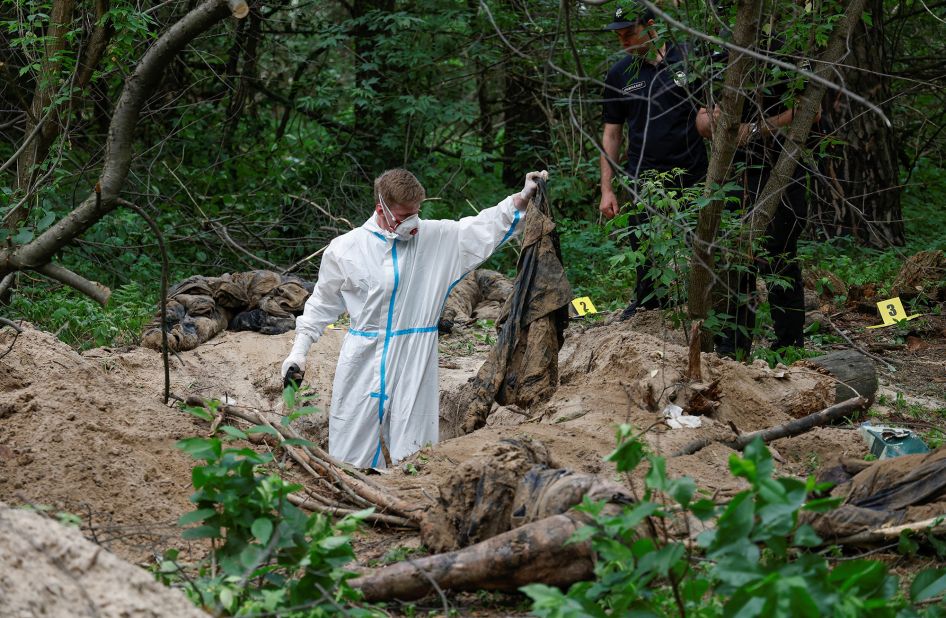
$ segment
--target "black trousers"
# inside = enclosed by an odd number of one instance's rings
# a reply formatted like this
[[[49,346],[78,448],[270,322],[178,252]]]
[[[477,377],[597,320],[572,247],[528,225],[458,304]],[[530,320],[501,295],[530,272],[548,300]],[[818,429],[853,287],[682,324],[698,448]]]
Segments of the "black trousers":
[[[803,336],[805,318],[804,291],[801,269],[797,259],[797,244],[807,220],[808,210],[803,173],[797,173],[786,188],[772,220],[766,230],[762,254],[751,263],[748,272],[727,272],[722,282],[729,285],[720,310],[736,319],[727,321],[727,325],[715,340],[718,354],[747,358],[751,350],[759,300],[756,293],[757,274],[778,277],[780,281],[768,286],[768,297],[776,338],[772,348],[804,345]],[[743,203],[751,206],[755,204],[769,177],[769,168],[749,168],[744,174]]]
[[[638,307],[650,309],[665,308],[673,306],[674,302],[668,291],[658,289],[655,282],[650,275],[654,262],[651,256],[644,251],[642,263],[636,267],[636,280],[634,292],[631,302],[636,302]],[[705,179],[705,172],[701,174],[685,174],[677,177],[674,183],[666,189],[680,189],[693,187]],[[632,230],[648,223],[651,217],[651,212],[646,208],[643,212],[631,215],[628,221],[628,228]],[[638,198],[635,194],[639,181],[634,178],[628,179],[629,187],[624,193],[625,201],[636,202]],[[627,237],[627,242],[633,251],[640,252],[643,242],[643,238],[638,238],[637,234],[632,231]]]

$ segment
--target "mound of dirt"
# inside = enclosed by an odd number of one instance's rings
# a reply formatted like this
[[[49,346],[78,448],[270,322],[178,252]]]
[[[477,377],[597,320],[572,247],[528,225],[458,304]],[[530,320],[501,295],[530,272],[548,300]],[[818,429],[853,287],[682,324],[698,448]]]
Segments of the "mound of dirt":
[[[160,354],[144,348],[117,350],[102,348],[79,354],[52,335],[26,326],[18,336],[9,328],[0,330],[0,353],[10,350],[0,361],[0,498],[10,503],[47,505],[82,517],[85,533],[107,548],[134,562],[153,560],[153,554],[173,545],[202,552],[201,546],[183,545],[176,524],[178,517],[190,509],[192,459],[173,446],[178,439],[207,434],[208,425],[175,407],[163,405],[163,368]],[[291,344],[291,333],[278,336],[226,332],[201,348],[171,356],[171,392],[179,396],[198,395],[206,399],[226,398],[230,403],[264,409],[278,408],[282,397],[278,366]],[[318,387],[314,404],[327,407],[334,366],[342,336],[339,331],[329,331],[310,354],[308,375]]]
[[[162,403],[163,371],[160,354],[144,348],[92,350],[80,355],[49,334],[26,327],[21,335],[0,328],[0,498],[8,502],[44,504],[82,516],[84,533],[124,558],[137,562],[153,560],[153,553],[174,546],[200,554],[204,547],[184,545],[174,522],[189,509],[191,459],[173,446],[178,439],[207,433],[207,424]],[[686,407],[695,390],[682,385],[687,349],[637,331],[634,320],[570,329],[559,357],[561,385],[550,401],[526,411],[511,406],[494,413],[485,427],[469,435],[446,440],[411,457],[402,468],[376,478],[403,499],[431,505],[457,465],[503,439],[537,439],[547,446],[555,465],[578,472],[609,475],[614,468],[603,459],[614,447],[614,427],[626,422],[641,430],[652,451],[667,455],[700,436],[732,437],[733,428],[744,433],[779,424],[834,403],[833,378],[800,366],[774,372],[762,363],[750,366],[703,354],[704,393],[714,393],[700,429],[668,429],[662,422],[664,409],[671,403]],[[199,348],[171,357],[171,390],[176,396],[226,399],[231,405],[277,411],[281,409],[280,363],[291,346],[293,332],[272,336],[248,332],[226,332]],[[867,450],[853,431],[833,427],[774,443],[783,473],[807,474],[816,463],[836,455],[860,456]],[[323,443],[335,363],[345,331],[329,329],[309,354],[305,377],[320,413],[295,422],[308,438]],[[715,443],[692,455],[667,459],[669,474],[692,476],[699,486],[724,494],[742,487],[728,472],[729,448]],[[475,373],[486,352],[441,358],[441,390],[454,391]],[[452,420],[449,407],[443,407],[441,428],[448,436]]]
[[[410,476],[393,474],[382,478],[382,482],[400,491],[411,493],[419,500],[430,499],[461,462],[476,456],[483,444],[508,439],[536,439],[544,443],[559,466],[582,472],[607,474],[613,468],[602,459],[614,449],[614,428],[623,422],[645,431],[644,438],[654,452],[668,456],[693,440],[707,436],[732,437],[734,428],[742,433],[764,429],[822,409],[834,403],[835,379],[801,365],[774,371],[761,361],[749,366],[709,354],[702,354],[703,386],[714,385],[718,404],[710,415],[702,417],[702,428],[669,429],[662,423],[664,409],[670,404],[685,406],[694,389],[683,387],[688,352],[685,348],[636,331],[634,320],[570,330],[560,354],[560,386],[549,402],[527,411],[498,408],[482,430],[445,441],[410,458]],[[782,451],[781,473],[808,474],[813,463],[831,454],[857,456],[867,451],[853,431],[829,428],[772,444],[777,451]],[[739,490],[742,485],[728,473],[729,448],[716,443],[692,455],[669,458],[666,466],[670,475],[689,475],[702,487],[725,494]],[[449,432],[457,421],[448,405],[441,410],[441,432]]]
[[[119,558],[84,538],[78,530],[68,528],[37,513],[9,507],[0,502],[0,613],[5,616],[134,617],[142,618],[174,616],[184,618],[207,616],[191,604],[181,592],[162,586],[149,573]]]

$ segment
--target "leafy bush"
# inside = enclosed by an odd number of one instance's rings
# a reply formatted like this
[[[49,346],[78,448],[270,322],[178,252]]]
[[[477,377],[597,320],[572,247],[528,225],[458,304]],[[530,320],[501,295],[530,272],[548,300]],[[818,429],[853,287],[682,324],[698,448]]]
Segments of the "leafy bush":
[[[184,539],[210,539],[211,555],[197,566],[195,574],[178,564],[176,549],[166,552],[157,570],[159,578],[167,584],[181,585],[196,604],[214,611],[239,616],[273,613],[286,617],[298,616],[313,617],[338,615],[377,616],[379,612],[356,606],[361,594],[346,583],[354,575],[343,568],[354,556],[349,537],[370,510],[350,515],[333,524],[330,518],[321,514],[308,515],[288,501],[288,495],[302,487],[264,470],[273,460],[271,453],[258,453],[248,448],[228,448],[225,439],[246,439],[248,433],[273,433],[270,427],[257,426],[245,432],[231,426],[222,426],[221,430],[227,438],[192,438],[179,441],[178,447],[204,463],[193,468],[192,482],[196,491],[191,497],[197,509],[182,516],[178,523],[183,526],[197,525],[184,530]],[[207,417],[206,411],[190,409],[197,415]]]
[[[63,341],[80,349],[87,349],[99,346],[116,346],[137,344],[140,340],[141,331],[156,310],[155,298],[148,295],[138,283],[129,283],[114,290],[108,305],[104,307],[71,288],[59,287],[51,288],[46,285],[21,285],[14,296],[7,317],[26,320],[43,330],[55,333]]]
[[[646,454],[642,443],[633,437],[631,427],[624,425],[618,431],[618,448],[608,457],[628,478],[646,458],[649,464],[642,500],[619,510],[587,501],[579,508],[590,516],[590,523],[575,534],[573,542],[590,540],[597,555],[594,581],[576,583],[565,592],[538,583],[522,588],[533,600],[532,612],[544,618],[627,616],[737,616],[741,617],[898,616],[946,616],[943,606],[921,606],[946,592],[946,569],[926,569],[916,576],[906,599],[899,591],[898,581],[881,561],[860,559],[830,565],[825,555],[811,552],[822,541],[809,525],[798,522],[803,511],[821,512],[837,506],[832,498],[809,498],[813,493],[827,488],[811,479],[773,478],[774,465],[770,453],[759,439],[747,447],[743,456],[734,453],[729,460],[730,472],[750,485],[723,506],[701,497],[691,478],[668,479],[663,458]],[[698,535],[695,548],[667,537],[674,518],[685,522],[687,515],[705,523],[714,520],[714,527]]]

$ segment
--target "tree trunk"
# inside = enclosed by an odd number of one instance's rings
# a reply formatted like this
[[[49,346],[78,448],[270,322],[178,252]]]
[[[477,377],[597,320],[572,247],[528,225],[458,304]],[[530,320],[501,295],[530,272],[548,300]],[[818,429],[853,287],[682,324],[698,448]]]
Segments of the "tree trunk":
[[[536,86],[537,79],[536,70],[530,61],[523,58],[505,45],[503,51],[504,55],[503,70],[504,74],[503,109],[504,130],[502,159],[503,163],[502,179],[505,186],[511,187],[521,183],[525,172],[534,169],[545,169],[548,165],[551,137],[550,119],[539,98],[543,93]],[[516,23],[525,23],[527,13],[525,0],[507,0],[503,3],[503,9],[511,13]],[[518,29],[505,34],[517,49],[527,47],[529,36]]]
[[[187,44],[230,14],[245,13],[246,3],[242,0],[205,0],[167,30],[148,50],[126,80],[124,88],[115,109],[110,126],[103,169],[95,190],[76,208],[28,244],[0,250],[0,279],[12,272],[28,269],[38,269],[49,263],[53,256],[117,206],[119,194],[129,171],[132,158],[132,141],[142,107],[149,96],[153,93],[169,63]]]
[[[875,247],[902,246],[905,241],[901,207],[896,132],[875,114],[867,113],[842,95],[829,96],[824,113],[830,131],[827,136],[842,141],[819,166],[822,174],[813,185],[817,199],[812,202],[811,220],[818,233],[828,238],[845,235],[852,236],[861,242]],[[869,98],[887,112],[890,108],[891,88],[884,36],[885,15],[882,0],[870,0],[871,27],[858,19],[850,44],[851,55],[847,64],[853,67],[844,73],[848,89]]]
[[[59,79],[61,68],[61,55],[66,48],[66,36],[72,25],[75,4],[73,0],[55,0],[53,4],[49,19],[42,65],[36,76],[36,84],[27,119],[24,134],[25,139],[31,139],[17,160],[17,174],[16,189],[23,193],[28,192],[35,177],[36,166],[43,161],[58,131],[56,114],[48,109],[52,102],[54,96],[63,85]],[[28,216],[28,208],[24,206],[11,214],[7,219],[7,225],[12,231]],[[42,124],[37,131],[38,123]]]
[[[726,74],[722,99],[719,105],[721,112],[713,132],[711,151],[704,196],[712,196],[717,188],[723,185],[729,173],[736,148],[741,115],[745,98],[739,94],[745,79],[754,61],[745,54],[735,52],[731,55]],[[700,211],[693,241],[693,254],[690,261],[690,277],[688,297],[688,310],[691,320],[706,320],[713,305],[712,293],[715,271],[714,265],[715,241],[724,205],[723,195],[718,195]],[[753,47],[758,37],[761,0],[738,0],[737,21],[732,42],[743,48]],[[701,336],[701,348],[705,351],[712,350],[712,334],[705,329]]]
[[[437,589],[448,590],[497,590],[514,591],[523,585],[539,582],[555,586],[566,586],[593,576],[593,560],[590,541],[570,543],[571,536],[584,524],[583,517],[570,512],[539,520],[488,539],[480,543],[455,551],[402,562],[375,571],[349,581],[352,586],[361,590],[367,603],[394,599],[409,600],[421,598]]]
[[[365,18],[371,12],[392,12],[395,8],[395,0],[355,0],[352,4],[351,17],[356,20],[353,35],[355,50],[355,87],[374,92],[373,98],[369,104],[356,104],[354,108],[356,137],[348,151],[357,153],[358,161],[365,170],[377,172],[404,164],[404,153],[398,140],[386,139],[391,129],[399,126],[395,116],[393,98],[404,92],[404,67],[391,65],[378,43],[389,36],[384,29],[374,26],[380,21]]]
[[[780,203],[783,194],[796,169],[818,111],[819,103],[824,97],[827,85],[812,79],[796,102],[792,122],[783,141],[783,149],[769,177],[749,215],[750,222],[743,237],[758,238],[764,235]],[[818,60],[814,62],[814,74],[822,78],[830,78],[836,67],[848,54],[850,34],[856,24],[860,23],[866,0],[851,0],[842,17],[831,33],[827,48]]]

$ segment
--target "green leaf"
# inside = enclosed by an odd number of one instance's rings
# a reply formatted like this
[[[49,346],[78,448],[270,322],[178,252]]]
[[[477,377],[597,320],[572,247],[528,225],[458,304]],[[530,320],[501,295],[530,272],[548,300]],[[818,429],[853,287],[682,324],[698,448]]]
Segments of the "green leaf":
[[[206,408],[195,406],[184,406],[183,409],[186,412],[196,417],[211,423],[214,417]]]
[[[209,508],[200,509],[186,513],[178,519],[178,526],[184,526],[204,520],[218,512],[215,509]]]
[[[918,574],[911,585],[910,592],[911,600],[916,603],[928,600],[943,594],[946,590],[946,568],[938,569],[926,569]]]
[[[24,228],[19,231],[12,239],[15,244],[22,245],[29,243],[34,237],[33,231],[29,229]]]
[[[822,540],[810,525],[805,524],[800,526],[796,531],[792,543],[795,547],[818,547],[822,542]]]
[[[219,595],[219,599],[221,604],[228,612],[232,609],[234,602],[234,597],[232,589],[228,588],[221,588]]]
[[[687,507],[692,499],[696,491],[696,485],[692,478],[686,477],[681,477],[670,482],[667,493],[683,507]]]
[[[272,435],[278,438],[281,436],[274,428],[267,426],[261,425],[257,425],[247,429],[246,434],[267,434]]]
[[[181,537],[188,540],[193,539],[216,538],[220,538],[221,536],[219,527],[205,525],[185,530],[182,532]]]
[[[316,446],[313,442],[300,438],[291,438],[283,441],[281,445],[312,447]]]
[[[651,456],[648,459],[651,465],[645,478],[645,483],[647,487],[659,491],[664,491],[668,484],[667,480],[665,460],[661,457]]]
[[[248,437],[246,433],[239,429],[235,427],[227,425],[224,425],[218,428],[221,431],[232,437],[239,439],[247,439]]]
[[[323,549],[328,550],[336,549],[349,543],[350,541],[349,537],[345,536],[330,536],[322,539],[318,541],[318,546]]]
[[[644,449],[643,445],[640,441],[630,437],[631,429],[629,425],[622,425],[618,430],[618,438],[619,446],[605,459],[616,463],[616,469],[620,472],[626,472],[633,471],[643,459],[644,455]]]
[[[202,459],[208,461],[214,461],[220,457],[222,449],[222,445],[220,440],[215,438],[188,438],[177,441],[176,446],[196,459]]]
[[[263,546],[268,543],[273,531],[273,524],[271,520],[267,518],[257,518],[253,523],[250,530]]]

